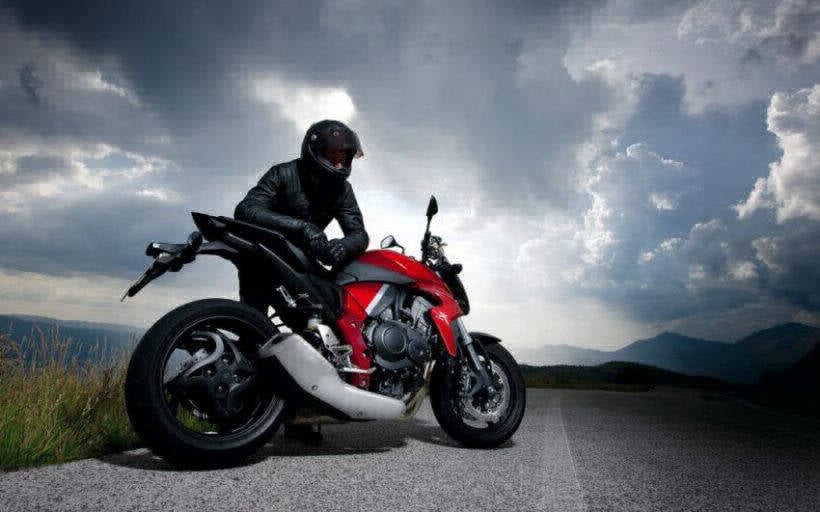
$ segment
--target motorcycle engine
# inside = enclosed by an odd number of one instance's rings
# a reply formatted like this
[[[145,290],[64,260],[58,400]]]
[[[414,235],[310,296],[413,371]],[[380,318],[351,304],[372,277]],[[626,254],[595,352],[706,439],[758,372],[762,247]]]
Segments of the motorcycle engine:
[[[432,326],[428,320],[428,312],[433,304],[421,297],[411,297],[403,307],[387,307],[378,316],[367,324],[364,330],[364,334],[370,349],[374,355],[374,361],[380,370],[374,377],[377,392],[401,399],[406,392],[412,392],[423,385],[421,367],[432,358]]]

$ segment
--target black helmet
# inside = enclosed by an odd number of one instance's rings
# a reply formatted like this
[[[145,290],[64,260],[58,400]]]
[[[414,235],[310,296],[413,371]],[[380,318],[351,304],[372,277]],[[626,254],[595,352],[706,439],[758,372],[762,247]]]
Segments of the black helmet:
[[[302,142],[301,157],[313,174],[319,179],[331,178],[341,182],[348,178],[351,172],[353,159],[364,155],[357,134],[342,122],[334,120],[322,120],[309,127]],[[347,155],[340,167],[335,167],[325,156],[326,149],[333,149],[345,151]]]

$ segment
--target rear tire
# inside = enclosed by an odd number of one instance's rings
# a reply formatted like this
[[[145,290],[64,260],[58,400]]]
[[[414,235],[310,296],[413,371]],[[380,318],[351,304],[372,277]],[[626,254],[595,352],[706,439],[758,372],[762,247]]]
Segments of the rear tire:
[[[147,331],[137,346],[130,360],[125,383],[126,408],[132,425],[140,438],[154,453],[173,463],[193,465],[227,465],[235,463],[259,449],[276,431],[287,413],[285,401],[263,388],[264,384],[258,380],[253,389],[256,407],[247,424],[235,432],[198,432],[185,426],[169,406],[164,381],[168,358],[181,336],[205,322],[235,322],[247,332],[253,333],[253,343],[262,343],[279,331],[260,311],[239,302],[223,299],[205,299],[180,306],[164,316]],[[256,350],[247,339],[242,339],[243,349],[249,358],[254,358]],[[175,405],[174,411],[183,406]]]
[[[430,397],[432,409],[436,418],[443,429],[451,438],[468,447],[477,448],[493,448],[508,440],[517,430],[523,418],[526,405],[526,394],[524,380],[518,365],[510,353],[501,345],[494,343],[484,347],[493,367],[504,374],[508,389],[507,397],[509,404],[494,424],[487,423],[486,428],[478,428],[468,424],[460,412],[459,405],[458,360],[453,358],[441,362],[434,367],[431,383]]]

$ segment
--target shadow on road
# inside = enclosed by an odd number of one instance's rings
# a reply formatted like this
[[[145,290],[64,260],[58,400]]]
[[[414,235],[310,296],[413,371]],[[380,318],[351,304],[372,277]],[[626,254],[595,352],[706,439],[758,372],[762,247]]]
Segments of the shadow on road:
[[[273,457],[294,457],[339,456],[383,453],[406,446],[409,439],[452,449],[467,449],[453,441],[438,425],[432,425],[420,422],[405,422],[376,422],[323,426],[324,439],[320,446],[309,446],[283,436],[280,430],[266,446],[250,457],[235,466],[222,466],[218,468],[202,468],[173,465],[166,462],[145,449],[115,454],[98,458],[101,462],[129,468],[159,471],[204,471],[229,467],[240,467],[252,465]],[[510,440],[495,449],[503,450],[514,446],[514,441]]]

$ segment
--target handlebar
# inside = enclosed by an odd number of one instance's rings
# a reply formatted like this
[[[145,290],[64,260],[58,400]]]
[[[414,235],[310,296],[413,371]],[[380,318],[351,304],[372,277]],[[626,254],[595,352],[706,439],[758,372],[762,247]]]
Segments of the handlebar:
[[[121,299],[122,303],[127,297],[132,297],[153,280],[169,271],[176,272],[180,270],[182,266],[193,261],[204,239],[199,231],[194,231],[189,236],[185,244],[171,244],[155,242],[150,243],[146,249],[146,255],[154,256],[154,261],[131,287],[125,293]]]

